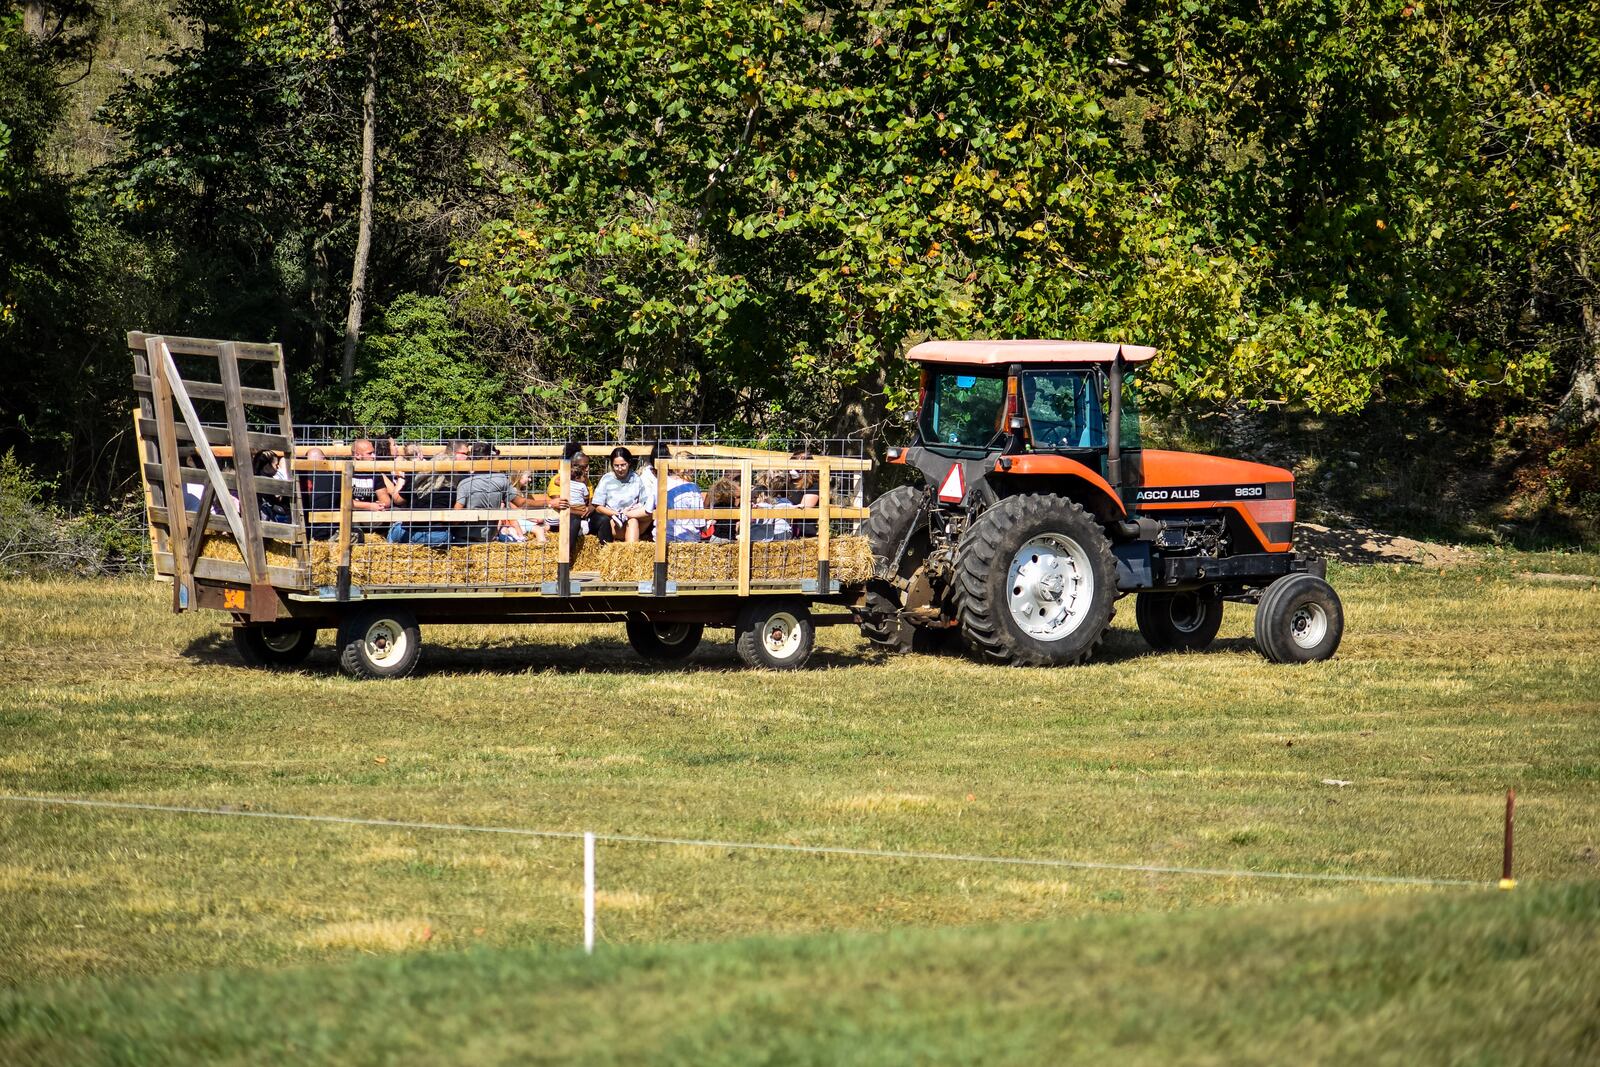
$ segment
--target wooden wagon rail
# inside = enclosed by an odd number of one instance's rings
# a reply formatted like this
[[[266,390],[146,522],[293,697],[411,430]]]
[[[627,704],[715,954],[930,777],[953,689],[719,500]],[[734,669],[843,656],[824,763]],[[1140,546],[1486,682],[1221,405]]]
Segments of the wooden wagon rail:
[[[353,460],[350,443],[297,445],[280,346],[132,332],[128,337],[138,406],[132,415],[157,576],[172,580],[174,609],[216,605],[215,589],[202,596],[198,584],[222,583],[243,588],[226,602],[257,621],[277,617],[284,599],[355,601],[368,594],[457,590],[475,595],[580,597],[591,593],[629,591],[660,597],[673,593],[748,594],[779,589],[828,592],[836,587],[830,575],[834,523],[862,521],[869,513],[857,500],[834,501],[834,475],[857,475],[870,469],[870,460],[830,456],[802,458],[756,448],[715,443],[673,444],[673,454],[653,461],[658,482],[652,580],[632,583],[599,580],[594,574],[574,575],[570,509],[557,509],[553,524],[556,581],[523,581],[354,585],[351,580],[353,551],[376,530],[398,523],[417,528],[448,528],[530,517],[524,509],[357,508],[353,488],[356,475],[462,475],[479,472],[534,472],[570,486],[571,466],[559,444],[496,444],[496,456],[456,459],[445,444],[412,445],[415,455]],[[725,581],[668,581],[669,562],[687,543],[668,540],[672,522],[735,522],[735,563]],[[752,573],[753,525],[774,519],[816,526],[816,574],[780,580]],[[668,507],[667,482],[673,473],[693,481],[706,470],[739,473],[738,498],[724,506]],[[756,506],[754,484],[770,471],[807,471],[815,477],[816,505],[767,510]],[[310,510],[301,498],[300,476],[331,473],[337,481],[336,506]],[[331,586],[315,580],[311,529],[333,532],[328,544],[338,576]],[[289,457],[291,482],[254,474],[249,459],[264,450]],[[263,519],[259,503],[263,497],[286,501],[288,522]],[[270,382],[246,385],[240,368],[268,376]],[[238,558],[217,558],[217,542],[235,546]],[[271,413],[268,427],[250,423],[251,410]],[[631,444],[636,454],[648,451],[649,442]],[[182,461],[188,449],[198,460]]]

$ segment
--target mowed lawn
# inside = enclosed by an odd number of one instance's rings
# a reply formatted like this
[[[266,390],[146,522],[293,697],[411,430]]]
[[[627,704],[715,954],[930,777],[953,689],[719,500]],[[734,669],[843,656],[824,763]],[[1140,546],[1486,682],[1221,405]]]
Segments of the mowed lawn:
[[[1256,944],[1272,958],[1294,954],[1268,930],[1421,923],[1448,943],[1440,914],[1462,912],[1487,929],[1513,900],[1528,919],[1513,935],[1557,952],[1588,943],[1565,963],[1596,992],[1594,886],[1600,882],[1600,575],[1595,556],[1507,556],[1447,569],[1336,569],[1350,625],[1336,660],[1297,668],[1269,665],[1252,650],[1250,609],[1230,605],[1219,644],[1206,654],[1152,655],[1138,636],[1125,600],[1105,651],[1089,667],[1051,671],[1000,669],[949,657],[879,655],[843,627],[826,629],[810,670],[785,674],[744,671],[716,631],[685,668],[648,668],[631,654],[618,627],[426,628],[423,671],[400,683],[355,683],[338,676],[325,646],[301,672],[263,673],[240,667],[216,615],[171,616],[167,589],[145,581],[0,585],[0,792],[466,824],[1198,867],[1484,880],[1498,878],[1505,788],[1519,790],[1516,893],[749,852],[712,847],[602,844],[599,857],[599,947],[619,988],[740,975],[747,954],[794,978],[762,986],[775,1013],[815,952],[891,961],[910,951],[951,983],[998,937],[1009,965],[1053,983],[1061,952],[1106,953],[1122,939]],[[143,1016],[155,991],[203,997],[182,973],[301,965],[293,982],[257,974],[251,986],[268,1000],[338,982],[379,982],[393,953],[405,974],[474,976],[503,965],[532,983],[578,971],[580,855],[577,843],[460,833],[65,808],[0,802],[0,983],[13,987],[0,1026],[24,1050],[70,1058],[63,1046],[36,1043],[40,1016],[64,1020],[65,1005]],[[838,931],[851,936],[671,949],[656,944]],[[874,938],[870,932],[953,926],[983,929]],[[830,982],[846,989],[864,973],[842,963]],[[1205,918],[1146,914],[1202,908]]]

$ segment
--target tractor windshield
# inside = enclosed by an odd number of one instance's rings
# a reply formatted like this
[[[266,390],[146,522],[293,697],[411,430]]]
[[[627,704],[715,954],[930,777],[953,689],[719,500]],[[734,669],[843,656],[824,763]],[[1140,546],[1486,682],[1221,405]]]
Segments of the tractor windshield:
[[[980,449],[990,447],[1002,430],[1005,390],[1004,374],[986,373],[946,372],[928,373],[927,388],[921,414],[921,431],[925,443],[935,447],[941,445]]]
[[[1099,398],[1099,384],[1094,372],[1087,370],[1054,370],[1024,373],[1021,379],[1021,391],[1032,444],[1035,449],[1104,449],[1106,445],[1105,424]]]

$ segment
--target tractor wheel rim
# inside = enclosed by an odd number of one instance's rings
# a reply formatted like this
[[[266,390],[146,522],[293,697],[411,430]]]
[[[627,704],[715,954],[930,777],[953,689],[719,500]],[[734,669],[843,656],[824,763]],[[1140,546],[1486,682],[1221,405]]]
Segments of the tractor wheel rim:
[[[1172,600],[1171,621],[1174,628],[1181,633],[1191,633],[1200,629],[1205,620],[1206,613],[1204,604],[1199,596],[1192,594],[1176,594]]]
[[[288,653],[295,649],[303,638],[303,632],[296,630],[287,630],[283,631],[263,630],[261,636],[264,645],[270,650],[280,653]]]
[[[388,666],[401,661],[406,654],[408,642],[404,628],[393,620],[381,620],[372,624],[367,631],[364,640],[365,653],[368,659],[374,664],[381,667]]]
[[[786,612],[777,612],[770,616],[762,625],[761,636],[764,648],[775,660],[786,660],[795,655],[801,645],[802,635],[798,620],[792,615]]]
[[[689,637],[691,624],[684,622],[673,622],[671,623],[655,623],[653,626],[656,638],[662,645],[675,646],[683,644]]]
[[[1058,640],[1072,634],[1087,616],[1094,596],[1094,580],[1087,553],[1077,541],[1064,535],[1048,533],[1034,536],[1014,554],[1007,573],[1007,602],[1014,622],[1027,635],[1041,641]]]
[[[1329,623],[1327,612],[1320,604],[1309,603],[1298,607],[1290,619],[1289,630],[1292,640],[1301,648],[1314,648],[1324,640],[1328,631]]]

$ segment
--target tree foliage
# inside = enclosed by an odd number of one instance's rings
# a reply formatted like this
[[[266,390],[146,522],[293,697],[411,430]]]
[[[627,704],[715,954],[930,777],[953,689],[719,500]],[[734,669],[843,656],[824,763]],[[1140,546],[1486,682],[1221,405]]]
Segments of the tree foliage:
[[[1485,0],[1066,0],[1053,4],[762,0],[174,0],[190,31],[157,72],[128,83],[104,113],[122,140],[115,161],[89,177],[54,173],[44,153],[96,21],[91,0],[31,5],[64,16],[52,36],[11,13],[0,26],[0,346],[53,356],[0,386],[0,401],[42,442],[29,461],[67,441],[74,471],[106,452],[125,420],[125,328],[284,340],[297,370],[297,412],[306,418],[471,412],[565,419],[625,401],[633,418],[803,432],[869,430],[912,394],[903,349],[922,336],[1072,336],[1153,344],[1167,352],[1155,371],[1158,402],[1184,410],[1287,402],[1337,414],[1432,396],[1564,405],[1575,425],[1600,419],[1600,291],[1595,280],[1600,16],[1592,4],[1537,0],[1512,8]],[[341,389],[336,358],[356,237],[363,78],[377,42],[377,191],[371,295],[377,319],[350,390]]]
[[[907,339],[923,335],[1080,336],[1154,343],[1170,353],[1159,372],[1175,404],[1286,400],[1346,413],[1385,393],[1523,392],[1541,385],[1573,317],[1564,302],[1593,289],[1570,265],[1592,240],[1594,14],[1564,5],[1530,4],[1508,22],[1493,12],[1395,3],[1234,3],[1002,5],[946,0],[901,5],[514,0],[490,34],[491,61],[473,73],[471,128],[505,150],[498,177],[516,201],[461,257],[469,293],[532,324],[547,358],[583,370],[585,352],[606,354],[605,390],[672,398],[722,393],[722,409],[752,414],[770,397],[792,411],[801,396],[839,403],[843,390],[906,384],[896,357]]]
[[[436,274],[452,235],[452,199],[465,175],[448,83],[437,74],[450,52],[426,28],[445,6],[424,0],[179,0],[178,10],[197,29],[194,43],[173,53],[166,72],[126,88],[109,109],[128,146],[107,177],[126,227],[179,250],[178,274],[170,282],[187,295],[187,321],[169,326],[218,336],[269,336],[285,340],[319,384],[334,375],[336,362],[327,356],[344,316],[360,186],[361,100],[368,39],[379,38],[379,67],[378,298],[380,303],[418,283],[441,284]]]
[[[517,421],[517,405],[500,378],[487,373],[475,356],[469,337],[456,321],[445,299],[407,294],[394,299],[363,340],[351,408],[356,423],[368,426],[424,426],[501,425]]]

